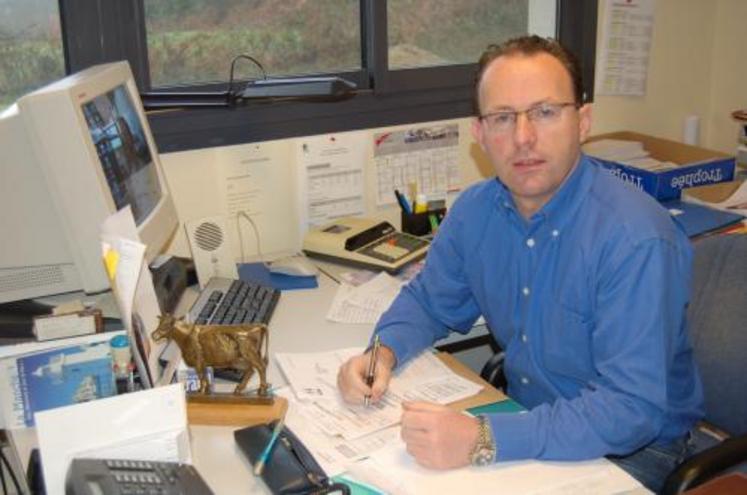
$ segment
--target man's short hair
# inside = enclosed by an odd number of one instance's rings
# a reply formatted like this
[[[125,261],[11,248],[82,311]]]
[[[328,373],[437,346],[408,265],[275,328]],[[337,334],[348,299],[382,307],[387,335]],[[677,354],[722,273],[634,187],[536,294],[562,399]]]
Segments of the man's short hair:
[[[477,72],[475,78],[473,103],[476,114],[480,115],[479,100],[479,86],[485,71],[492,61],[503,56],[521,55],[530,56],[545,53],[554,57],[562,64],[571,79],[575,103],[579,106],[583,104],[583,91],[581,70],[580,65],[576,57],[556,40],[551,38],[545,38],[535,35],[527,35],[511,39],[500,44],[492,44],[488,46],[479,59]]]

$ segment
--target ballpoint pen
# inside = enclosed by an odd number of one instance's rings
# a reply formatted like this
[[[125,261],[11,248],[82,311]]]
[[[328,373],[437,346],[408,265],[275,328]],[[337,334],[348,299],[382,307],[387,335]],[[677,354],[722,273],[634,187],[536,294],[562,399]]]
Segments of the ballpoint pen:
[[[254,467],[254,475],[260,477],[274,446],[277,442],[279,436],[283,428],[285,416],[284,414],[276,423],[271,436],[265,448],[260,455]]]
[[[374,342],[371,353],[370,358],[368,369],[366,377],[366,384],[370,387],[373,385],[375,377],[375,371],[378,351],[380,344],[380,338],[378,334],[375,337]],[[371,397],[368,393],[364,397],[364,406],[369,406],[370,401]]]

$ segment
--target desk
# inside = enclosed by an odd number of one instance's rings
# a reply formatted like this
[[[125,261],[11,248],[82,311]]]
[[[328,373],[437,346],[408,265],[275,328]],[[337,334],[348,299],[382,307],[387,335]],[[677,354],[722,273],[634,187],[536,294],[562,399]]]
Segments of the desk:
[[[371,324],[341,324],[327,321],[325,316],[337,288],[337,282],[320,273],[318,289],[289,291],[283,293],[271,322],[269,348],[271,355],[278,352],[311,352],[366,345],[372,331]],[[194,464],[217,495],[240,493],[263,494],[269,493],[264,484],[253,476],[251,466],[236,446],[233,437],[233,431],[238,427],[191,425],[190,430]],[[13,435],[22,460],[25,464],[28,459],[28,453],[37,442],[34,431],[26,428]],[[275,362],[271,358],[268,370],[268,380],[276,387],[287,383]],[[464,375],[471,375],[470,379],[482,380],[452,357],[447,356],[450,365]],[[483,401],[494,401],[503,397],[494,390],[483,397]],[[453,406],[463,408],[478,404],[460,401]],[[193,291],[185,299],[183,305],[191,304],[189,298],[197,296]],[[466,337],[457,335],[452,337],[456,341]]]

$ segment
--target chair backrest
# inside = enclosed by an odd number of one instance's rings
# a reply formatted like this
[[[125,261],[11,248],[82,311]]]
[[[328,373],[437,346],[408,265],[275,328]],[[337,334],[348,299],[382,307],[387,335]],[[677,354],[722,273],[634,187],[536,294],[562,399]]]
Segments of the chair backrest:
[[[747,434],[747,235],[734,234],[708,237],[695,242],[692,289],[688,314],[692,344],[703,383],[705,399],[705,417],[707,421],[733,435]]]

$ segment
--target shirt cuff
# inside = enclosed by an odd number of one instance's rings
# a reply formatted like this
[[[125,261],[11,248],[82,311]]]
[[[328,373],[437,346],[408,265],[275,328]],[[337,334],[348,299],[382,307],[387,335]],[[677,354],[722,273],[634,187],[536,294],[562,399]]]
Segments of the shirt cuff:
[[[534,415],[524,412],[518,413],[499,413],[486,415],[490,422],[497,450],[496,461],[505,461],[526,459],[538,457],[537,441],[536,437],[537,427]]]

